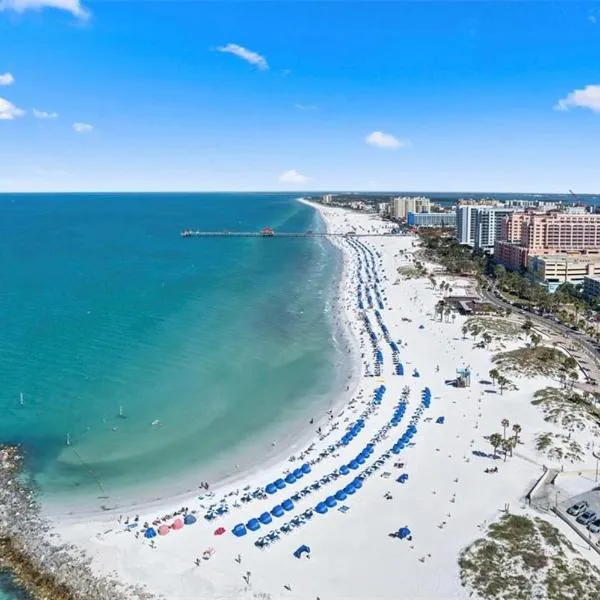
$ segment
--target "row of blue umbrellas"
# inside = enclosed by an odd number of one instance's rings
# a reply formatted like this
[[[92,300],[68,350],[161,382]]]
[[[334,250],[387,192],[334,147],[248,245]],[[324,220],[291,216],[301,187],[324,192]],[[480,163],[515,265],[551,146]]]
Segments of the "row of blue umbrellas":
[[[284,477],[286,478],[279,478],[271,483],[267,484],[265,487],[265,491],[269,494],[274,494],[288,485],[293,484],[307,474],[311,473],[311,468],[309,464],[305,463],[300,467],[295,469]]]

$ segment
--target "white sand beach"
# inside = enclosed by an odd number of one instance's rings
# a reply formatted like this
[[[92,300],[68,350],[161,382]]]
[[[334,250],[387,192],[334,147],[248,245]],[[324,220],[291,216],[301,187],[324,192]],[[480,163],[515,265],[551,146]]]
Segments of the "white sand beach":
[[[411,262],[416,238],[411,236],[333,238],[345,257],[340,320],[350,329],[361,354],[362,372],[353,376],[344,405],[325,415],[315,415],[312,438],[294,456],[211,489],[208,495],[163,500],[162,505],[139,506],[129,512],[54,516],[56,530],[64,540],[82,547],[93,557],[93,566],[126,582],[145,583],[150,591],[170,600],[238,598],[283,598],[309,600],[469,598],[459,581],[458,554],[507,508],[526,512],[524,495],[542,473],[543,461],[532,444],[536,433],[550,429],[539,409],[530,403],[534,391],[550,383],[542,378],[514,380],[519,389],[500,393],[488,381],[492,351],[474,348],[472,337],[462,338],[463,317],[446,320],[434,319],[434,305],[442,296],[426,278],[402,279],[396,269]],[[384,232],[391,225],[369,215],[318,206],[330,232]],[[500,421],[505,417],[522,426],[521,443],[507,462],[477,455],[473,452],[492,453],[486,435],[501,430]],[[246,524],[291,497],[293,508],[256,530],[237,538],[231,531],[236,524]],[[173,525],[181,508],[198,521],[149,540],[144,537],[144,523]],[[307,464],[311,472],[271,494],[264,491],[266,485]],[[359,477],[357,488],[320,515],[314,508]],[[471,369],[471,386],[463,389],[446,384],[465,366]],[[379,373],[364,316],[368,318],[383,360]],[[412,423],[414,432],[397,455],[390,451]],[[405,374],[397,376],[391,341],[395,344]],[[411,539],[399,539],[388,535],[405,526],[411,530]],[[292,554],[301,544],[310,547],[310,558]],[[552,522],[574,541],[573,533],[556,518]],[[453,278],[454,293],[472,283]],[[421,402],[424,388],[431,390],[430,406]],[[364,311],[356,305],[359,285],[362,290]],[[338,443],[360,421],[346,445]],[[484,472],[491,465],[499,467],[496,474]],[[381,403],[373,398],[382,385]],[[349,475],[341,474],[340,467],[348,465]],[[409,476],[403,483],[396,481],[402,473]],[[599,562],[591,552],[585,558]],[[388,342],[381,325],[390,333]],[[254,544],[263,538],[264,548]],[[224,534],[214,534],[222,526]]]

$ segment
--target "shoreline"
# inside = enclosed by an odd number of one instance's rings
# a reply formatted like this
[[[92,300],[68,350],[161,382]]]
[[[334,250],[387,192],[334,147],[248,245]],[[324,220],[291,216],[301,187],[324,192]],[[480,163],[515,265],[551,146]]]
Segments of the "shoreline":
[[[290,600],[343,597],[349,600],[415,598],[470,598],[469,590],[462,587],[457,563],[459,554],[509,506],[516,512],[528,511],[522,498],[537,478],[547,460],[535,450],[536,435],[545,429],[557,430],[531,402],[535,391],[554,382],[542,377],[517,379],[518,389],[500,392],[486,379],[492,366],[492,347],[482,349],[460,332],[465,318],[435,319],[434,308],[442,293],[426,278],[402,278],[397,269],[412,264],[415,249],[413,236],[384,236],[364,241],[340,238],[346,272],[340,283],[340,300],[361,352],[356,392],[335,417],[331,416],[329,434],[312,442],[314,447],[292,462],[282,461],[239,479],[240,489],[222,488],[219,493],[180,513],[203,517],[223,508],[224,513],[169,534],[174,504],[164,500],[160,510],[142,515],[139,522],[167,526],[166,534],[149,541],[109,515],[97,520],[56,521],[56,528],[62,538],[92,553],[98,573],[118,573],[123,582],[145,581],[150,589],[170,600],[183,600],[191,597]],[[373,231],[387,226],[376,217],[320,206],[324,220],[336,231]],[[519,447],[507,462],[493,459],[488,435],[500,429],[504,417],[521,426]],[[306,462],[313,468],[301,481],[272,496],[263,486]],[[295,498],[289,513],[251,529],[249,525],[285,499]],[[458,369],[470,366],[473,380],[466,389],[448,385]],[[455,290],[469,286],[470,279],[438,274],[435,279],[451,280]],[[397,440],[408,423],[416,429],[396,453]],[[415,538],[401,541],[391,533],[409,526]],[[293,556],[301,544],[310,547],[311,561]],[[357,481],[361,487],[338,497],[341,486]],[[373,445],[374,454],[357,462],[365,443]],[[380,373],[374,373],[376,348],[384,355]],[[361,419],[362,425],[345,444],[342,439]],[[249,529],[241,538],[231,534],[240,523]],[[400,376],[394,371],[398,355],[405,372]],[[430,389],[431,408],[423,402],[425,388]],[[505,343],[507,348],[521,347],[521,339]],[[386,388],[383,400],[375,402],[383,384]],[[329,509],[317,509],[327,498]],[[268,539],[266,546],[256,547],[257,542]]]
[[[327,238],[326,243],[330,244],[340,256],[340,271],[337,275],[337,283],[329,300],[332,342],[339,336],[341,343],[336,350],[336,361],[341,361],[351,355],[352,366],[345,369],[336,368],[336,381],[324,400],[312,402],[316,416],[310,416],[307,408],[302,419],[274,424],[261,435],[260,439],[249,440],[225,459],[232,463],[247,453],[252,455],[247,464],[228,474],[223,473],[228,470],[217,461],[198,475],[196,466],[182,477],[177,475],[161,482],[154,489],[155,493],[147,493],[150,488],[126,490],[124,498],[113,502],[108,498],[86,494],[71,504],[65,503],[65,497],[55,496],[41,499],[43,512],[48,518],[64,522],[77,522],[84,518],[113,515],[124,512],[143,512],[167,505],[178,506],[190,501],[190,496],[201,496],[206,493],[197,483],[208,480],[212,493],[225,494],[237,487],[240,482],[288,464],[290,457],[314,441],[317,429],[327,424],[329,411],[340,412],[355,393],[361,379],[352,375],[360,365],[360,354],[355,333],[348,325],[350,321],[342,302],[343,294],[349,276],[346,252],[335,238]],[[298,197],[297,201],[313,209],[323,228],[328,231],[328,224],[317,205]],[[277,445],[275,451],[268,440],[274,436],[290,442],[284,445]],[[336,321],[335,314],[339,311],[345,318]],[[175,486],[183,489],[172,492],[174,482],[180,482]],[[90,504],[100,504],[92,509]]]

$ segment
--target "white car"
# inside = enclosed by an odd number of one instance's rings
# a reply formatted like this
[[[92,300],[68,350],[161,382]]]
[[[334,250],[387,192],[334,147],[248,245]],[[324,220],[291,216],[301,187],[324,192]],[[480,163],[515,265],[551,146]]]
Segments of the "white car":
[[[588,524],[587,529],[593,533],[599,533],[600,531],[600,518],[595,519],[595,520]]]

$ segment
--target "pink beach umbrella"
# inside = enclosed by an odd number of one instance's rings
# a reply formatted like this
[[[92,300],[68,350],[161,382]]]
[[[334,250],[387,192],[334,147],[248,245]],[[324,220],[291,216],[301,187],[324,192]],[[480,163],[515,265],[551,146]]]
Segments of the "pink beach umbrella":
[[[175,530],[179,530],[179,529],[183,528],[184,524],[182,519],[181,518],[177,518],[173,523],[171,527]]]
[[[217,536],[224,534],[226,531],[226,529],[224,527],[220,527],[215,530],[214,535],[218,535]]]
[[[161,525],[158,530],[159,535],[163,536],[167,535],[170,531],[170,527],[166,525]]]

